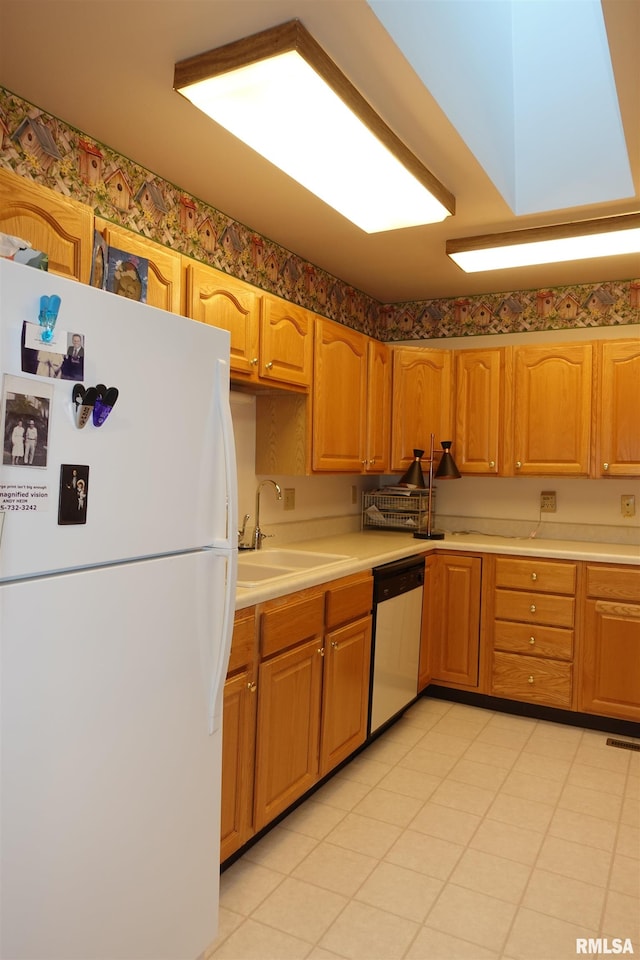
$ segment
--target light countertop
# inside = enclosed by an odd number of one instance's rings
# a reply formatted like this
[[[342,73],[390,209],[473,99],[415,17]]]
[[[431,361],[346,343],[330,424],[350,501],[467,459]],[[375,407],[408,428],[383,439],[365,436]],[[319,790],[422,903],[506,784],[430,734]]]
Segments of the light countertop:
[[[436,550],[447,550],[477,553],[492,553],[584,561],[640,565],[640,546],[616,544],[529,538],[514,538],[471,533],[447,534],[444,539],[431,541],[416,539],[404,532],[367,530],[358,532],[311,539],[288,544],[287,549],[344,555],[346,559],[322,566],[300,571],[247,587],[238,587],[236,594],[236,609],[242,608],[399,559]],[[269,559],[269,547],[264,547],[259,553],[266,564]]]

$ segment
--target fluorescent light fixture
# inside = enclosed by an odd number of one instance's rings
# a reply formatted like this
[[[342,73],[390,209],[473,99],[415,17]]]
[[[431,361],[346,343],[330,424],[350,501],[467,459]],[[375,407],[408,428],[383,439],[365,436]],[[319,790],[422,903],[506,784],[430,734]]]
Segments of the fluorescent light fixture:
[[[466,272],[476,272],[628,254],[640,253],[640,213],[617,216],[497,234],[450,240],[446,242],[446,253]]]
[[[174,88],[198,108],[368,234],[441,221],[456,210],[454,197],[396,136],[296,19],[245,39],[179,62],[175,67]]]

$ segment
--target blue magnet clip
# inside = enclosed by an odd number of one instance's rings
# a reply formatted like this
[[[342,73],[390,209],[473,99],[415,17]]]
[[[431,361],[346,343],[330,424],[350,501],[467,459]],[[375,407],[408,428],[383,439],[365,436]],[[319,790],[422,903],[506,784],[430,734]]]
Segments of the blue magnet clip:
[[[117,400],[119,393],[118,388],[112,387],[99,392],[93,407],[93,424],[97,427],[101,426],[105,421],[111,412]]]
[[[61,302],[61,298],[57,295],[41,296],[40,301],[39,321],[41,328],[41,338],[43,342],[48,343],[52,342],[54,328],[56,323]]]

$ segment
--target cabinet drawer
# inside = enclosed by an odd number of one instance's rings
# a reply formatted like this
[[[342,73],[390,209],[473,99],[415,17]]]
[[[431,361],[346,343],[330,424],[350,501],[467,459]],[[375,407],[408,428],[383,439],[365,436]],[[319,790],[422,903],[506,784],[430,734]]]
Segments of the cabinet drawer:
[[[230,673],[250,663],[253,658],[255,635],[255,607],[250,607],[237,613],[234,622],[230,656],[227,672]]]
[[[495,615],[497,619],[513,620],[564,627],[573,627],[574,621],[575,599],[570,597],[531,593],[507,590],[497,589],[495,593]]]
[[[494,649],[514,653],[565,660],[573,660],[573,631],[569,629],[536,625],[532,625],[496,620],[494,626]]]
[[[574,594],[576,585],[576,564],[567,562],[541,561],[534,558],[513,559],[509,558],[496,558],[496,586],[523,590],[565,594]]]
[[[289,598],[282,605],[273,600],[274,606],[267,605],[261,616],[260,637],[260,651],[262,656],[266,657],[303,641],[323,633],[324,597],[323,592],[315,595],[294,600]]]
[[[635,568],[614,566],[587,565],[587,595],[598,598],[628,600],[634,602],[640,602],[640,567]]]
[[[499,652],[494,652],[493,659],[492,692],[496,696],[567,708],[571,707],[572,679],[572,668],[571,664],[553,660]]]
[[[373,578],[369,576],[363,578],[356,575],[356,578],[347,578],[330,584],[326,591],[325,619],[327,628],[331,629],[343,623],[353,620],[370,613],[372,609],[373,589]]]

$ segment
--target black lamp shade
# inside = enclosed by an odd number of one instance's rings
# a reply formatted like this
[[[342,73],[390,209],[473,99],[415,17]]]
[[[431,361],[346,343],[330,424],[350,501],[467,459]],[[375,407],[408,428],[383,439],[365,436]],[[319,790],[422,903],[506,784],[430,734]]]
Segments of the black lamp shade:
[[[415,449],[413,450],[414,460],[399,482],[399,486],[406,486],[421,489],[425,488],[424,478],[421,466],[420,460],[425,450]]]
[[[456,465],[450,450],[453,441],[440,441],[443,451],[441,459],[435,474],[435,479],[459,479],[461,475]]]

